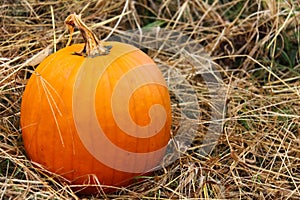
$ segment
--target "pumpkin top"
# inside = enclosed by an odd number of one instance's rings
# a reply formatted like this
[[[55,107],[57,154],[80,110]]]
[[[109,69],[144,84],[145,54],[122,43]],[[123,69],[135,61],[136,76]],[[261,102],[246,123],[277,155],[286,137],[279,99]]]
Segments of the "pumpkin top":
[[[67,46],[69,46],[71,42],[72,38],[72,35],[74,31],[74,28],[77,27],[81,33],[83,37],[85,44],[83,49],[79,52],[75,52],[76,55],[84,56],[93,57],[101,55],[105,55],[109,53],[111,46],[104,46],[102,43],[92,31],[85,25],[81,19],[81,14],[79,15],[75,14],[71,14],[66,18],[65,23],[67,26],[70,32],[70,36],[68,40]]]

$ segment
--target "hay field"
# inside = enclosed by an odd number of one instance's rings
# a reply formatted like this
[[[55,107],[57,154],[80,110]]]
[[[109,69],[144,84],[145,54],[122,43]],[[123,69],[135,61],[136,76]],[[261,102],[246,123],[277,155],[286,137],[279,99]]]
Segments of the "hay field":
[[[128,8],[121,14],[126,1],[122,0],[100,1],[82,1],[66,0],[48,1],[20,0],[16,1],[0,0],[1,11],[0,16],[1,27],[0,32],[0,199],[178,199],[300,199],[300,193],[300,5],[300,1],[266,0],[210,0],[202,1],[198,0],[176,1],[170,0],[150,1],[142,0],[128,1]],[[21,130],[19,122],[22,93],[33,69],[41,62],[44,57],[66,45],[68,38],[68,32],[63,22],[69,14],[74,12],[82,14],[82,18],[100,38],[105,38],[112,33],[111,38],[130,30],[137,30],[153,28],[157,26],[182,33],[190,39],[183,43],[187,46],[192,42],[201,45],[201,52],[205,51],[215,65],[222,78],[226,108],[222,117],[222,128],[215,147],[209,155],[203,155],[198,152],[205,146],[203,139],[212,120],[211,116],[214,110],[211,97],[201,76],[188,64],[180,61],[180,55],[174,56],[155,49],[143,49],[160,65],[165,63],[179,70],[196,93],[201,116],[197,121],[198,129],[193,143],[174,163],[156,172],[141,182],[119,190],[111,194],[100,193],[93,196],[77,196],[68,185],[61,183],[32,163],[26,156],[22,142]],[[173,132],[180,127],[180,109],[173,99],[174,117]],[[75,33],[74,38],[75,42],[82,42],[80,35]],[[119,24],[115,26],[121,16]],[[165,40],[172,40],[166,36]]]

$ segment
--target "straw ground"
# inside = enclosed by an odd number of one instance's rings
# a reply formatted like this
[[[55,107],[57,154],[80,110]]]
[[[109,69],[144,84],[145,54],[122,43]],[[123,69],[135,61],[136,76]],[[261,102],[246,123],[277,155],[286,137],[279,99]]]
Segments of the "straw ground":
[[[120,199],[284,199],[300,199],[300,34],[300,6],[298,1],[253,0],[215,1],[192,0],[188,1],[149,1],[141,0],[131,1],[113,35],[127,30],[158,26],[183,32],[203,47],[213,60],[221,73],[226,91],[227,110],[223,123],[223,130],[216,146],[210,155],[202,156],[198,150],[203,146],[202,141],[208,126],[212,109],[206,86],[187,63],[183,63],[159,51],[149,50],[148,54],[154,58],[158,64],[167,62],[171,66],[180,69],[197,92],[201,114],[197,136],[191,147],[173,164],[136,184],[112,194],[100,194],[96,196],[79,197],[66,185],[59,182],[50,175],[36,166],[27,158],[23,147],[19,122],[22,93],[32,71],[46,55],[66,45],[68,34],[63,23],[67,15],[74,12],[81,13],[85,22],[90,25],[100,38],[108,36],[120,17],[125,1],[74,1],[70,0],[44,1],[23,0],[17,1],[1,0],[0,31],[0,199],[75,199],[79,198]],[[181,115],[174,113],[173,131],[176,132]],[[75,42],[81,42],[80,36],[74,35]],[[174,99],[173,106],[175,111],[179,109]]]

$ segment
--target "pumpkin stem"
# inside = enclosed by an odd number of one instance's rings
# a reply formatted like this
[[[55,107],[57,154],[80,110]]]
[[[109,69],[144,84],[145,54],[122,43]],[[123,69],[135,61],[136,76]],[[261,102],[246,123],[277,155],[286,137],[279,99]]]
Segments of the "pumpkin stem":
[[[81,15],[78,15],[74,13],[75,14],[71,14],[66,18],[65,22],[69,30],[70,34],[70,36],[67,45],[68,47],[70,44],[72,39],[72,35],[74,31],[74,28],[77,27],[80,31],[82,35],[85,42],[85,46],[81,52],[75,52],[76,55],[87,56],[94,57],[100,55],[104,55],[108,54],[111,47],[109,47],[103,46],[102,42],[98,39],[96,35],[85,25],[81,19]]]

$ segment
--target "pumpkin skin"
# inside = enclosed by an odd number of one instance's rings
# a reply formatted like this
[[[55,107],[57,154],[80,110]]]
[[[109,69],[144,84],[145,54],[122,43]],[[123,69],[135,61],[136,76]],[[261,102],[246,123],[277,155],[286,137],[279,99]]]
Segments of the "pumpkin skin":
[[[30,78],[24,92],[21,107],[21,118],[22,136],[26,152],[32,161],[36,162],[51,172],[60,175],[70,181],[70,185],[79,185],[98,184],[112,186],[125,186],[132,183],[134,177],[148,172],[159,164],[165,153],[166,147],[170,138],[171,110],[169,93],[161,73],[151,58],[133,46],[117,42],[103,42],[104,46],[111,46],[110,52],[106,55],[87,57],[73,54],[83,49],[84,44],[78,44],[66,47],[46,58],[37,68]],[[98,191],[96,187],[90,186],[81,193],[94,193]]]

